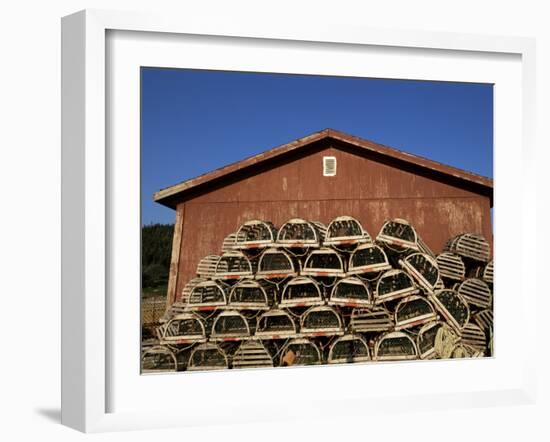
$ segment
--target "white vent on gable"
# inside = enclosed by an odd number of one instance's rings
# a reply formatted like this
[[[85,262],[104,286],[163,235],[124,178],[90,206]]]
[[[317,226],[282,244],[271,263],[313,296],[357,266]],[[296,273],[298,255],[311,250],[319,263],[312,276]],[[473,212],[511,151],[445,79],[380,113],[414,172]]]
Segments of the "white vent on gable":
[[[336,157],[330,156],[324,156],[323,159],[323,176],[336,176],[336,170],[337,166]]]

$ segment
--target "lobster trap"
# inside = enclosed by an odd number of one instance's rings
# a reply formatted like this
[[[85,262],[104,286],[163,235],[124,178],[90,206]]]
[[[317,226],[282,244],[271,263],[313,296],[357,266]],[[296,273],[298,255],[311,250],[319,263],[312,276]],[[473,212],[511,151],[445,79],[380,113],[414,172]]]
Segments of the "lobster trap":
[[[419,291],[410,275],[401,270],[395,269],[383,273],[377,282],[374,298],[374,303],[379,304],[415,294]]]
[[[301,274],[306,276],[321,277],[341,277],[345,276],[345,265],[343,260],[339,253],[332,249],[328,248],[320,248],[322,249],[313,250],[308,256],[302,269]]]
[[[271,222],[258,220],[252,220],[244,223],[239,229],[236,234],[235,242],[233,248],[238,249],[255,249],[269,247],[275,243],[277,236],[277,230]]]
[[[471,233],[463,233],[450,239],[446,245],[446,250],[466,258],[476,261],[487,263],[490,259],[490,245],[487,241],[481,234]]]
[[[143,374],[165,372],[174,372],[178,370],[178,364],[176,356],[169,348],[162,346],[155,346],[146,350],[141,357],[141,373]]]
[[[189,298],[194,287],[200,283],[206,281],[206,279],[200,278],[193,278],[186,284],[182,290],[180,298],[176,301],[168,308],[163,316],[160,320],[161,323],[165,323],[175,316],[184,313],[188,310],[188,306]]]
[[[237,234],[235,233],[231,233],[224,238],[222,245],[222,253],[228,252],[234,250],[235,248]]]
[[[273,367],[274,365],[272,357],[260,341],[250,340],[242,343],[233,356],[232,364],[232,368],[256,368]]]
[[[331,346],[329,351],[328,360],[328,364],[349,363],[366,362],[371,360],[369,349],[365,340],[361,337],[357,335],[344,335],[336,340]]]
[[[349,277],[340,280],[335,284],[331,291],[330,297],[328,301],[329,305],[354,308],[369,307],[373,305],[373,298],[372,293],[367,283],[356,277]]]
[[[322,243],[326,229],[322,224],[307,221],[299,218],[295,218],[288,221],[280,227],[277,236],[277,245],[289,248],[300,248],[319,247]]]
[[[204,323],[199,317],[192,313],[182,313],[174,317],[165,324],[159,328],[159,336],[161,344],[170,344],[175,345],[202,342],[206,342],[206,332]]]
[[[302,335],[314,337],[329,336],[341,335],[344,333],[343,322],[338,312],[331,307],[325,306],[315,306],[317,307],[312,307],[302,314],[300,322],[300,331]]]
[[[460,332],[468,322],[470,317],[470,311],[466,300],[455,291],[448,289],[444,289],[429,295],[430,299],[436,308],[450,325],[457,331]]]
[[[434,308],[430,302],[425,297],[414,295],[409,297],[402,299],[397,306],[395,310],[395,330],[399,330],[407,328],[411,328],[420,325],[436,320],[437,318]]]
[[[481,279],[475,278],[468,278],[456,287],[457,292],[471,305],[484,309],[489,308],[492,304],[492,294],[491,289],[486,282]]]
[[[461,343],[468,346],[472,347],[481,352],[484,352],[487,346],[487,336],[483,330],[479,326],[474,323],[467,323],[461,332]]]
[[[341,246],[347,247],[365,243],[372,243],[371,237],[363,228],[360,222],[351,216],[339,216],[331,221],[327,228],[326,235],[323,244],[326,246],[340,247]]]
[[[378,235],[376,241],[385,245],[390,249],[399,252],[406,250],[410,250],[419,251],[418,244],[418,236],[412,225],[406,220],[395,218],[397,219],[388,220],[384,222]]]
[[[488,284],[492,285],[494,280],[494,262],[492,259],[490,262],[484,265],[476,267],[472,272],[470,276],[484,280]]]
[[[450,252],[443,252],[436,257],[436,261],[438,266],[441,277],[451,280],[456,281],[461,281],[465,278],[466,272],[466,268],[462,259],[460,256]]]
[[[460,338],[443,322],[439,321],[434,321],[425,324],[420,330],[417,336],[417,347],[420,359],[432,359],[444,356],[444,348],[445,346],[453,348]]]
[[[289,281],[284,288],[281,296],[280,307],[288,308],[293,307],[301,307],[321,305],[324,304],[324,300],[321,289],[318,283],[309,277],[296,277]]]
[[[320,350],[317,345],[308,339],[302,338],[294,339],[288,342],[283,348],[280,355],[279,365],[282,366],[307,365],[317,365],[322,363],[322,358]]]
[[[216,265],[214,277],[218,279],[225,280],[245,278],[249,278],[253,277],[254,271],[253,265],[246,255],[239,251],[231,251],[223,254],[219,259]]]
[[[358,247],[351,255],[349,259],[348,271],[348,275],[353,275],[371,273],[378,273],[392,268],[384,251],[381,247],[371,244],[363,244]]]
[[[233,286],[230,292],[229,297],[228,308],[234,309],[251,310],[268,310],[273,301],[273,289],[265,284],[260,283],[259,281],[247,279],[243,279]]]
[[[194,288],[199,284],[207,281],[207,279],[203,278],[193,278],[186,284],[182,290],[180,299],[178,302],[185,306],[186,305],[188,304],[191,294]]]
[[[473,316],[473,320],[488,336],[492,332],[493,326],[493,312],[489,308],[484,310],[480,311]]]
[[[362,309],[353,309],[350,320],[350,329],[356,333],[366,333],[386,331],[394,327],[394,321],[393,316],[387,309],[380,307],[372,307],[374,308]]]
[[[374,349],[374,359],[377,361],[390,361],[413,360],[418,358],[418,353],[416,345],[413,339],[408,334],[398,331],[397,331],[384,334],[376,341]]]
[[[227,302],[225,290],[215,281],[211,280],[203,280],[192,287],[191,292],[187,301],[186,306],[186,310],[202,311],[209,310],[213,310],[222,306],[225,306]]]
[[[297,330],[295,322],[293,318],[288,313],[283,310],[278,309],[274,309],[266,312],[258,318],[255,333],[255,337],[263,339],[284,339],[296,336]]]
[[[297,276],[299,272],[299,266],[288,253],[281,249],[274,248],[270,248],[265,250],[259,258],[258,267],[256,274],[256,278],[271,279],[282,279],[289,277]]]
[[[439,278],[439,272],[436,261],[434,258],[426,254],[420,253],[414,253],[399,260],[399,263],[403,269],[407,271],[413,278],[418,285],[428,293],[433,293],[438,282]]]
[[[246,318],[242,314],[237,311],[231,310],[221,312],[214,320],[210,338],[211,341],[232,341],[245,339],[251,336],[251,332],[250,327]]]
[[[225,353],[218,345],[209,342],[209,343],[200,344],[193,349],[189,358],[187,369],[189,371],[216,370],[228,369],[228,359]]]
[[[216,271],[216,267],[219,261],[220,257],[219,255],[208,255],[200,260],[197,266],[196,273],[199,278],[207,279],[214,277]]]

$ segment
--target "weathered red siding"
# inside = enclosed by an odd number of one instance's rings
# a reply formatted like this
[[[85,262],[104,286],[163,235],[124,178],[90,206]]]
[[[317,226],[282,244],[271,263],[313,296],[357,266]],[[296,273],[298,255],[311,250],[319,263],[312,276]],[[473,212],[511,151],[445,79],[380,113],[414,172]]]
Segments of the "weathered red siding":
[[[182,221],[181,242],[177,276],[175,284],[177,297],[187,281],[193,277],[198,261],[205,255],[219,253],[224,237],[235,231],[244,221],[252,219],[270,220],[279,226],[290,218],[297,217],[329,223],[335,216],[350,215],[360,220],[372,237],[376,236],[384,220],[396,217],[405,218],[413,224],[423,239],[435,252],[439,252],[448,238],[463,231],[480,232],[492,242],[489,198],[454,186],[446,182],[405,170],[390,162],[382,163],[368,156],[330,147],[262,171],[255,175],[234,181],[178,204],[177,209]],[[337,177],[322,177],[322,157],[328,155],[337,157]]]

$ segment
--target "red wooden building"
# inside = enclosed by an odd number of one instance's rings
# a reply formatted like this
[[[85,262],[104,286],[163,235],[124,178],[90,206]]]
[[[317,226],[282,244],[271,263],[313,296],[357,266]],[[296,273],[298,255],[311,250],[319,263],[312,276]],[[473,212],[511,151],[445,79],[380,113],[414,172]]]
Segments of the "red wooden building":
[[[154,196],[155,201],[176,210],[175,229],[167,301],[169,305],[178,299],[185,284],[194,276],[197,264],[202,257],[211,254],[219,254],[224,238],[237,230],[243,222],[254,219],[267,220],[279,226],[291,218],[301,218],[329,223],[336,216],[347,215],[357,218],[374,238],[385,220],[391,218],[404,218],[411,222],[427,245],[436,253],[440,252],[448,238],[463,232],[477,232],[483,234],[492,245],[492,230],[490,213],[493,197],[493,180],[330,129],[316,133],[159,191]]]

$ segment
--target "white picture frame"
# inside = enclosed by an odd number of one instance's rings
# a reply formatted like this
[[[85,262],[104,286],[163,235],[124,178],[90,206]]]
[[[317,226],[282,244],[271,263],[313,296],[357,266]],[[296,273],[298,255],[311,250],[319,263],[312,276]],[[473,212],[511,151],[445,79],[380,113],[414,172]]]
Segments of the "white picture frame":
[[[118,283],[113,281],[112,265],[123,251],[111,245],[117,241],[117,219],[114,201],[126,190],[118,187],[119,163],[109,148],[110,143],[117,143],[116,136],[106,130],[106,121],[111,121],[113,110],[108,108],[109,81],[116,81],[116,74],[106,69],[121,52],[109,51],[108,33],[139,34],[143,46],[148,37],[167,38],[176,43],[189,36],[211,36],[229,46],[236,40],[277,45],[283,42],[286,48],[325,45],[335,51],[348,48],[373,48],[381,54],[396,48],[402,51],[427,50],[435,59],[450,54],[469,54],[481,61],[493,54],[513,57],[521,72],[520,90],[510,91],[522,110],[505,116],[495,101],[495,119],[513,123],[515,149],[501,169],[496,168],[495,204],[497,208],[495,241],[498,259],[498,230],[509,222],[519,229],[522,264],[536,254],[536,243],[521,240],[527,236],[525,220],[535,219],[535,176],[525,175],[522,188],[506,180],[503,170],[519,158],[527,168],[533,160],[535,145],[534,131],[535,111],[535,41],[528,38],[352,28],[340,25],[320,26],[314,23],[297,28],[278,22],[269,27],[251,22],[212,23],[206,20],[182,20],[178,17],[156,16],[151,14],[88,10],[62,18],[62,393],[62,423],[85,432],[211,424],[212,415],[204,413],[208,404],[202,403],[193,409],[178,409],[160,400],[149,408],[132,409],[114,404],[110,396],[122,381],[116,371],[124,368],[114,340],[125,338],[115,331],[126,317],[135,316],[135,311],[125,313],[111,296]],[[422,395],[411,392],[400,394],[397,381],[385,394],[370,395],[366,389],[356,388],[353,394],[327,396],[312,395],[307,409],[300,403],[283,406],[276,400],[273,407],[248,407],[244,398],[237,397],[231,404],[234,414],[217,416],[216,422],[252,422],[290,418],[312,418],[324,407],[333,405],[340,415],[368,414],[381,411],[391,413],[411,407],[425,409],[460,408],[500,404],[534,404],[536,323],[524,314],[511,327],[523,327],[525,344],[516,364],[498,354],[492,361],[447,361],[437,363],[436,371],[462,370],[466,373],[484,372],[486,377],[503,361],[513,365],[508,379],[499,378],[489,388],[468,390],[466,383],[453,393],[434,390]],[[354,379],[369,369],[374,376],[399,376],[405,372],[417,374],[427,369],[425,364],[403,363],[372,366],[306,368],[239,373],[193,374],[192,383],[235,394],[237,387],[249,382],[255,388],[267,388],[266,375],[276,384],[281,381],[298,383],[307,391],[315,392],[314,387],[306,382],[320,370],[328,381],[337,374],[349,391]],[[134,371],[128,375],[143,383],[146,401],[151,403],[151,390],[185,387],[188,396],[198,398],[199,390],[188,385],[182,376],[139,377]],[[518,269],[519,295],[515,303],[524,309],[536,303],[536,280],[526,277],[527,266]],[[522,211],[517,220],[506,220],[506,194],[521,202]],[[503,340],[514,338],[504,320],[499,327],[499,312],[496,306],[495,323]],[[505,256],[497,266],[495,286],[499,287],[498,276],[508,273]],[[128,397],[128,388],[138,384],[126,384],[126,397],[117,402],[122,404],[137,399]],[[132,154],[130,163],[139,167],[139,149]],[[238,417],[237,410],[249,410],[245,417]],[[496,144],[505,145],[496,130]],[[498,166],[501,150],[495,148]],[[506,307],[503,299],[502,318]],[[135,309],[139,309],[137,295]]]

